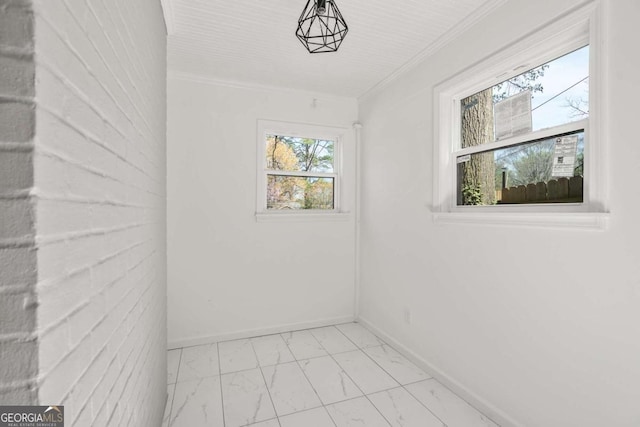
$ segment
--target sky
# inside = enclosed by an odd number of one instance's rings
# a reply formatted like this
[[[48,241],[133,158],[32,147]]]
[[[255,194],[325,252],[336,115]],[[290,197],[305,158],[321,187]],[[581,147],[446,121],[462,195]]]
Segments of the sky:
[[[581,80],[589,76],[589,47],[586,46],[569,54],[550,62],[544,76],[538,79],[536,83],[541,83],[543,87],[543,93],[535,93],[532,100],[533,118],[533,131],[581,119],[582,117],[571,117],[572,109],[566,107],[567,97],[588,99],[588,79],[564,93],[549,101],[552,98]],[[545,101],[549,102],[541,106]]]

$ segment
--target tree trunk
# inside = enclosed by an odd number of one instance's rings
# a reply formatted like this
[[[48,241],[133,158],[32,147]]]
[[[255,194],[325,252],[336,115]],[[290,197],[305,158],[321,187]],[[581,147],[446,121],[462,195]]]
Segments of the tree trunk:
[[[470,160],[462,164],[462,175],[459,184],[459,192],[462,196],[462,204],[469,205],[490,205],[495,204],[495,164],[493,152],[473,154]],[[462,100],[461,104],[462,110],[461,137],[463,148],[479,145],[493,141],[493,100],[492,87]]]

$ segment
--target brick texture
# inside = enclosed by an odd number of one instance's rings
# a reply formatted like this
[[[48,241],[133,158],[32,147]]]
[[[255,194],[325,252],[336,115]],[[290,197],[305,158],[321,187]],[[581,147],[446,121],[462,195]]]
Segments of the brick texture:
[[[34,18],[31,1],[0,0],[0,404],[33,404],[37,402],[38,344],[36,337],[36,305],[35,288],[37,280],[37,263],[35,245],[35,202],[31,194],[34,182],[33,157],[35,121],[34,95],[35,85],[33,46],[33,26]]]
[[[166,39],[160,2],[155,0],[34,0],[35,36],[36,115],[34,165],[35,241],[37,245],[37,342],[38,356],[37,397],[40,404],[64,404],[67,426],[105,425],[160,426],[166,395],[166,261],[165,228],[166,124]],[[25,64],[6,62],[12,70]],[[29,138],[14,130],[17,139]],[[24,207],[16,205],[14,216]],[[15,177],[17,183],[29,178]],[[18,325],[11,325],[18,334]]]

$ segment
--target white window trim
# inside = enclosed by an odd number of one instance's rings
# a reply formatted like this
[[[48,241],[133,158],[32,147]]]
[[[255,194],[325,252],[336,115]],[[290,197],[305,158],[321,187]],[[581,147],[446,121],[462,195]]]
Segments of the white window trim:
[[[343,183],[343,152],[344,136],[348,129],[337,127],[309,124],[264,120],[258,120],[257,129],[257,162],[256,221],[261,222],[279,222],[322,221],[348,221],[350,214],[341,210],[342,205]],[[302,210],[288,211],[268,210],[266,203],[267,175],[275,171],[266,169],[265,152],[265,140],[267,134],[273,134],[307,138],[324,139],[334,141],[334,173],[291,173],[283,171],[276,174],[301,176],[302,175],[335,177],[334,186],[334,210]]]
[[[604,134],[605,119],[601,105],[602,101],[603,85],[606,81],[602,29],[602,6],[599,0],[590,3],[554,21],[485,59],[434,88],[434,144],[433,171],[434,175],[432,216],[436,223],[455,223],[589,229],[605,229],[609,219],[606,187],[607,143]],[[456,187],[456,159],[454,153],[460,155],[460,99],[503,81],[526,70],[563,55],[589,43],[590,48],[590,115],[585,130],[585,178],[583,203],[525,205],[457,206]],[[545,129],[528,135],[545,134]],[[483,145],[483,150],[490,148],[493,143]]]

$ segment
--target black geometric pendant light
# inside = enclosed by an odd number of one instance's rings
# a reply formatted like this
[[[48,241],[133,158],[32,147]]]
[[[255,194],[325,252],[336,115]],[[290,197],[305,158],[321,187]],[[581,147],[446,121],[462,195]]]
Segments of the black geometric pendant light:
[[[334,0],[308,0],[306,5],[298,21],[298,26],[296,35],[305,46],[310,53],[333,52],[337,50],[348,31],[347,25],[339,10],[336,5]]]

